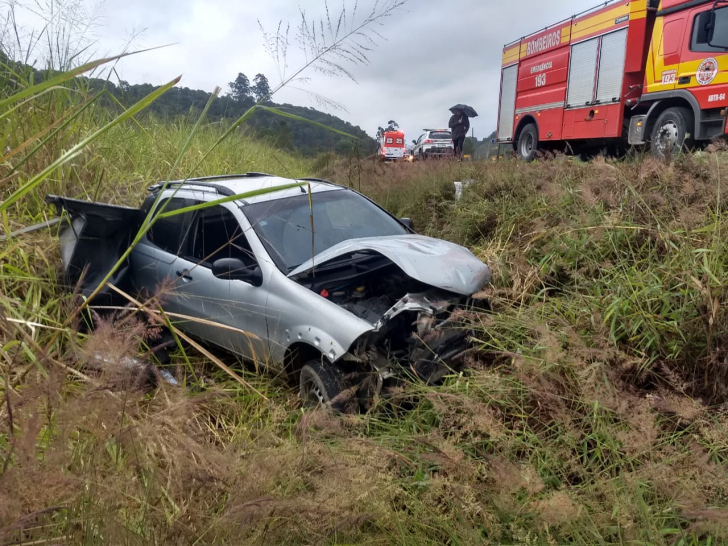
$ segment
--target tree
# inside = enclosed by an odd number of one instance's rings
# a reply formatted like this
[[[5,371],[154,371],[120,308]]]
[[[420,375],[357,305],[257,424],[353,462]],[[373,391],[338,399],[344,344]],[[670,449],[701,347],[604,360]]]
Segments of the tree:
[[[252,92],[257,102],[259,102],[267,97],[271,94],[271,90],[267,79],[264,75],[259,73],[255,76],[254,80],[254,84],[252,88]]]
[[[380,127],[378,129],[376,139],[379,143],[382,140],[384,133],[396,131],[400,128],[397,122],[393,120],[389,120],[386,128]]]
[[[234,82],[229,83],[230,90],[230,94],[235,101],[242,101],[250,97],[252,92],[249,80],[243,73],[239,73]]]

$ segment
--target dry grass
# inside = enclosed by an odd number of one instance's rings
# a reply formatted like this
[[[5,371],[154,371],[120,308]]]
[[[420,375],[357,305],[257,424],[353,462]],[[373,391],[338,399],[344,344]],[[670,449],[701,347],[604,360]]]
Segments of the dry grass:
[[[663,164],[651,160],[574,162],[562,157],[534,164],[430,162],[394,165],[338,159],[321,164],[323,175],[361,190],[400,215],[414,218],[418,231],[466,244],[494,268],[494,284],[486,292],[496,311],[472,316],[478,350],[468,371],[437,388],[409,385],[401,404],[377,408],[367,415],[339,417],[302,411],[292,389],[281,380],[226,360],[244,382],[234,381],[211,360],[193,349],[173,354],[168,370],[187,385],[175,389],[152,371],[124,366],[157,342],[160,332],[123,311],[86,334],[81,321],[68,321],[79,302],[60,287],[58,243],[53,232],[41,232],[0,244],[0,544],[50,543],[291,544],[715,544],[728,542],[725,507],[728,498],[728,349],[725,154],[717,146],[708,153]],[[46,191],[137,206],[146,185],[165,177],[192,128],[148,119],[117,127],[27,195],[2,218],[2,233],[43,220],[49,213],[41,200]],[[314,166],[235,134],[195,174],[258,170],[288,176],[312,174]],[[101,120],[89,116],[70,127],[22,165],[18,175],[0,183],[3,199]],[[200,129],[177,173],[187,175],[200,155],[219,138],[221,128]],[[37,132],[43,119],[30,118],[7,142],[15,146]],[[463,200],[455,203],[452,181],[474,179]]]

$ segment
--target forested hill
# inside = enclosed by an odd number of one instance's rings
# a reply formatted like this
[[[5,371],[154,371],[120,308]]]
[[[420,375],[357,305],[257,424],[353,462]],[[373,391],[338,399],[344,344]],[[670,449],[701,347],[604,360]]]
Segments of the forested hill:
[[[266,103],[266,105],[357,137],[355,140],[320,127],[260,110],[256,111],[243,125],[257,136],[272,142],[277,147],[307,155],[330,151],[345,153],[357,146],[362,154],[368,154],[376,150],[376,141],[360,128],[335,116],[312,108],[284,104]],[[244,74],[239,74],[237,79],[230,84],[229,94],[218,97],[212,104],[207,116],[211,121],[236,120],[255,104],[256,98],[267,96],[269,89],[266,77],[258,73],[255,79],[255,85],[250,85]],[[211,93],[182,87],[174,87],[150,105],[145,112],[170,120],[181,117],[199,114],[209,100]],[[130,84],[122,80],[118,85],[103,79],[81,77],[76,80],[77,86],[95,93],[105,88],[125,107],[130,106],[158,88],[150,84]],[[24,86],[31,81],[38,83],[55,74],[38,70],[28,65],[11,60],[0,51],[0,87],[14,89]],[[108,96],[102,99],[102,104],[112,107],[114,101]],[[0,89],[3,94],[9,90]]]
[[[308,123],[282,117],[259,109],[244,125],[253,130],[258,136],[272,141],[276,146],[309,155],[324,151],[335,151],[344,153],[351,149],[354,140]],[[184,87],[175,87],[156,100],[147,110],[161,117],[172,118],[188,115],[192,112],[201,111],[210,98],[210,93],[200,90],[195,90]],[[266,105],[297,116],[308,119],[357,137],[362,153],[367,153],[376,147],[376,142],[360,128],[333,115],[322,112],[313,108],[283,104],[267,103]],[[251,97],[235,98],[230,95],[224,95],[213,101],[207,117],[214,121],[228,119],[232,121],[243,115],[247,109],[255,104],[255,99]],[[150,84],[131,85],[122,81],[120,85],[100,80],[91,80],[91,84],[94,88],[106,85],[107,89],[126,106],[130,106],[153,91],[155,87]]]

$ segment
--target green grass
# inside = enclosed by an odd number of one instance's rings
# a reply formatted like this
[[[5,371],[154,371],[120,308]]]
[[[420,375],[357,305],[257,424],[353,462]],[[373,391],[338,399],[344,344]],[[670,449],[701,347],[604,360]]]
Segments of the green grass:
[[[720,152],[680,158],[667,166],[650,160],[573,162],[561,157],[537,164],[432,162],[396,165],[337,158],[309,162],[253,140],[243,130],[190,119],[173,123],[145,116],[119,121],[67,162],[42,173],[59,158],[122,114],[85,103],[84,92],[54,89],[6,114],[3,150],[31,142],[2,165],[0,199],[5,200],[31,181],[38,181],[2,211],[2,234],[41,221],[51,214],[42,200],[46,193],[138,206],[148,185],[170,177],[261,171],[288,177],[319,174],[361,190],[399,215],[412,217],[419,231],[465,244],[493,267],[492,312],[471,316],[477,349],[467,371],[435,389],[411,384],[400,403],[356,417],[302,412],[293,389],[284,380],[229,362],[251,390],[188,345],[173,357],[172,373],[196,372],[187,390],[168,387],[141,393],[128,373],[95,369],[92,356],[100,350],[114,359],[137,355],[141,339],[152,345],[157,333],[124,313],[87,335],[68,322],[79,302],[59,287],[60,256],[55,233],[46,230],[0,244],[0,544],[51,541],[79,544],[538,544],[603,544],[716,545],[728,541],[728,417],[728,349],[725,154]],[[455,203],[452,180],[474,179],[463,200]],[[58,120],[59,132],[37,136]]]

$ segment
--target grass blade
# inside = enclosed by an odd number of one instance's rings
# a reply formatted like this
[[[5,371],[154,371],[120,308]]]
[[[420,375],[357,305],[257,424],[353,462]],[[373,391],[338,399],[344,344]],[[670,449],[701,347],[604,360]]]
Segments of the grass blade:
[[[359,137],[350,134],[345,132],[311,120],[303,117],[274,108],[263,106],[259,106],[260,109],[267,111],[279,116],[286,118],[313,125],[326,130],[355,140],[359,140]]]
[[[276,192],[303,186],[309,184],[305,182],[296,183],[281,185],[234,195],[225,197],[214,201],[206,202],[169,212],[161,213],[155,216],[155,220],[167,218],[177,215],[209,208],[226,203]]]
[[[64,154],[41,172],[19,188],[12,194],[4,202],[0,203],[0,213],[6,210],[13,204],[26,195],[42,182],[54,171],[81,153],[86,146],[111,129],[150,105],[156,99],[179,82],[182,76],[180,76],[149,94],[134,105],[125,112],[103,127],[83,140]]]
[[[100,93],[86,101],[79,107],[75,111],[71,110],[68,114],[29,139],[24,143],[12,150],[1,159],[0,163],[3,163],[26,148],[33,142],[49,131],[52,131],[27,154],[18,164],[14,166],[12,172],[16,171],[31,158],[40,149],[57,134],[67,126],[97,100],[101,97]]]
[[[0,100],[0,110],[4,109],[9,105],[24,99],[38,94],[49,89],[60,85],[84,73],[92,70],[110,62],[129,56],[151,51],[158,48],[151,48],[149,49],[126,53],[110,57],[100,59],[90,62],[70,71],[62,73],[55,77],[20,91],[5,99]],[[6,68],[11,68],[1,62],[0,65]]]

